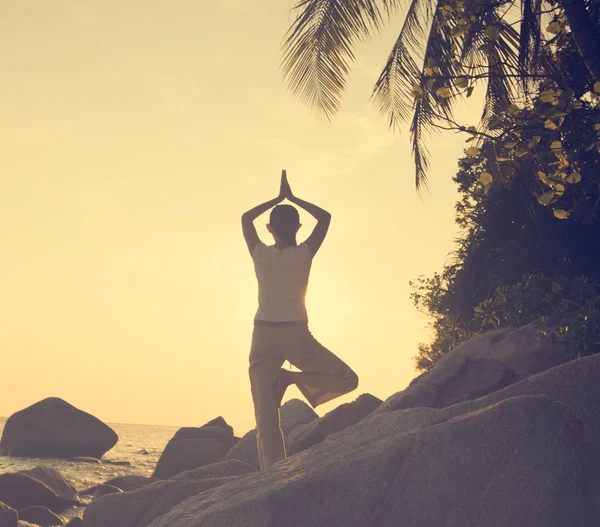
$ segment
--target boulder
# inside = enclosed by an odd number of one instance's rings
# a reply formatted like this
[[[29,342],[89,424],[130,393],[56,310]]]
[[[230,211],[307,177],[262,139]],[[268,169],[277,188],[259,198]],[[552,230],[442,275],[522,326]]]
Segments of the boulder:
[[[82,518],[75,516],[77,517],[73,517],[65,526],[66,527],[81,527],[83,523],[82,520]]]
[[[297,399],[291,399],[284,404],[280,410],[280,425],[286,441],[288,437],[295,428],[309,423],[318,417],[314,410],[301,400]],[[253,429],[244,435],[223,457],[223,461],[234,459],[244,462],[258,469],[260,468],[256,440],[256,431]]]
[[[58,516],[45,507],[38,506],[34,506],[25,509],[19,510],[19,519],[42,527],[62,526],[64,523],[64,519]]]
[[[583,429],[572,407],[545,396],[525,396],[510,399],[453,417],[454,408],[441,410],[423,408],[373,415],[346,429],[329,436],[327,440],[279,463],[262,472],[247,475],[218,488],[209,489],[181,503],[152,522],[151,527],[195,527],[199,525],[214,527],[325,527],[336,525],[347,527],[480,527],[484,526],[505,527],[590,527],[587,460]],[[420,414],[418,418],[406,417],[412,413]]]
[[[1,502],[0,503],[0,527],[18,527],[18,514],[16,510],[12,508]]]
[[[78,492],[72,482],[64,477],[58,470],[48,467],[39,466],[32,469],[19,471],[19,473],[27,475],[42,483],[58,495],[68,500],[71,500],[76,503],[78,499]]]
[[[121,489],[112,485],[103,484],[98,487],[95,492],[93,496],[93,501],[103,496],[110,494],[124,492]]]
[[[220,417],[203,426],[198,428],[187,427],[179,429],[166,446],[158,462],[152,477],[156,479],[167,479],[181,472],[212,464],[220,460],[223,456],[233,445],[233,429]]]
[[[564,345],[549,337],[539,338],[538,329],[549,329],[532,324],[517,328],[505,328],[488,332],[462,343],[442,358],[431,371],[421,375],[410,384],[406,389],[391,396],[378,408],[377,412],[393,411],[420,406],[442,408],[484,396],[548,369],[575,359],[575,355]]]
[[[106,485],[110,485],[118,488],[123,491],[127,491],[136,490],[143,487],[147,486],[152,483],[152,479],[144,476],[134,475],[126,475],[110,479],[103,484]]]
[[[162,481],[156,482],[149,486],[135,491],[108,495],[94,501],[86,508],[83,518],[83,527],[145,527],[151,524],[155,519],[169,511],[176,505],[191,497],[199,494],[206,490],[228,483],[236,478],[231,476],[230,478],[208,479],[193,481]]]
[[[0,501],[13,508],[19,510],[38,505],[45,507],[55,512],[59,512],[74,505],[79,504],[77,497],[77,492],[71,484],[67,481],[55,470],[42,467],[38,467],[28,471],[0,474]]]
[[[256,468],[248,464],[238,460],[231,459],[229,460],[209,465],[192,470],[183,472],[172,477],[170,480],[182,481],[187,480],[209,479],[243,475],[257,471]]]
[[[0,454],[10,456],[72,458],[81,456],[99,458],[117,443],[118,437],[114,431],[95,417],[78,409],[59,398],[47,398],[10,416],[5,425],[0,443]]]
[[[294,428],[290,434],[288,441],[288,455],[292,455],[323,441],[330,435],[355,424],[373,412],[383,401],[365,392],[352,402],[340,405],[319,419],[315,419],[305,425]]]

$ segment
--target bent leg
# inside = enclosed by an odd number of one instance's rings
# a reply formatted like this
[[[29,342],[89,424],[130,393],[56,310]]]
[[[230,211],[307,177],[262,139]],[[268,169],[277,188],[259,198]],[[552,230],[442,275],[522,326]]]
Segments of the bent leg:
[[[277,381],[284,359],[268,358],[251,364],[249,370],[252,394],[255,410],[257,445],[261,471],[286,457],[283,435],[280,427],[279,408],[277,397]]]
[[[290,339],[285,352],[285,358],[301,371],[294,374],[296,378],[296,384],[301,392],[313,408],[354,390],[358,385],[358,376],[348,365],[317,341],[307,328],[299,328],[294,337]]]

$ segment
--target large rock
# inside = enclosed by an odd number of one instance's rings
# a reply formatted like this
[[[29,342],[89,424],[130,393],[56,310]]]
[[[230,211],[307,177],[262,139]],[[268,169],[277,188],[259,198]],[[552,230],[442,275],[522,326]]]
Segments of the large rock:
[[[154,521],[150,527],[195,527],[202,525],[213,527],[327,527],[337,525],[347,527],[480,527],[484,526],[505,527],[592,527],[587,490],[586,451],[581,423],[568,405],[543,396],[527,396],[509,399],[476,411],[452,417],[455,408],[442,410],[420,409],[378,414],[331,436],[325,441],[262,472],[248,475],[221,487],[208,490],[182,503]],[[411,413],[419,413],[419,419],[406,418]]]
[[[0,454],[9,456],[28,457],[46,457],[69,458],[83,456],[99,458],[119,441],[117,434],[109,427],[93,416],[76,408],[59,398],[47,398],[12,415],[6,422],[0,443]]]
[[[153,479],[167,479],[181,472],[212,464],[220,461],[223,456],[234,444],[233,435],[233,429],[220,417],[198,428],[187,427],[179,429],[166,446],[158,462],[153,475]]]
[[[238,460],[231,459],[226,461],[220,462],[189,471],[185,471],[170,478],[172,480],[180,481],[219,478],[244,475],[249,473],[256,472],[256,468],[248,464]]]
[[[0,503],[0,527],[18,527],[18,516],[17,511],[12,508],[1,502]]]
[[[549,337],[542,338],[537,334],[538,328],[533,323],[519,328],[505,328],[488,332],[465,342],[440,359],[432,371],[419,376],[406,389],[391,396],[378,408],[377,412],[393,411],[420,406],[442,408],[484,396],[546,370],[573,360],[575,356],[566,346]]]
[[[337,407],[319,419],[315,419],[305,425],[296,427],[290,434],[288,441],[288,455],[292,455],[323,441],[330,435],[355,424],[373,412],[383,401],[365,392],[352,402],[343,404]]]
[[[49,527],[60,526],[64,524],[64,519],[58,516],[45,507],[38,506],[34,506],[19,511],[19,519],[42,527]]]
[[[206,479],[193,481],[161,481],[144,488],[135,491],[108,495],[94,501],[86,508],[83,518],[83,527],[145,527],[151,524],[153,520],[166,513],[176,505],[191,497],[199,494],[206,490],[228,483],[237,478]]]
[[[280,424],[286,443],[292,431],[299,426],[306,425],[314,420],[319,416],[307,404],[298,399],[291,399],[284,404],[280,410]],[[242,461],[258,469],[260,468],[256,439],[256,431],[254,428],[244,435],[223,457],[223,461],[233,459]]]
[[[30,470],[16,473],[8,473],[0,474],[0,501],[15,509],[19,510],[38,505],[49,509],[54,512],[59,512],[74,505],[79,504],[77,492],[70,482],[63,478],[56,470],[43,467],[38,467]]]

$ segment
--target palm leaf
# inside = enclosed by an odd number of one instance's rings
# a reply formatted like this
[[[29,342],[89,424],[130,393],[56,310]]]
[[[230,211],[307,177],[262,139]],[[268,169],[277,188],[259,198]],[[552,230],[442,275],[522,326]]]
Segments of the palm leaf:
[[[288,32],[284,44],[282,64],[283,73],[288,82],[291,92],[305,101],[311,109],[329,120],[338,112],[350,67],[355,60],[353,47],[357,41],[364,40],[374,31],[378,30],[383,20],[381,10],[376,0],[300,0],[293,9],[298,12],[297,18]],[[394,6],[397,0],[384,0],[381,5],[388,13]]]

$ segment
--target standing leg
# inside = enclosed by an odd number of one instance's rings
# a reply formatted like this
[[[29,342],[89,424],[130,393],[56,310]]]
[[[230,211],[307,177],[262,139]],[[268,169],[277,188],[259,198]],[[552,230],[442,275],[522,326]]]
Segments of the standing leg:
[[[286,457],[285,446],[282,432],[280,427],[279,408],[277,397],[277,381],[283,361],[276,359],[265,359],[261,361],[251,364],[249,370],[252,393],[255,411],[257,444],[261,471]]]

